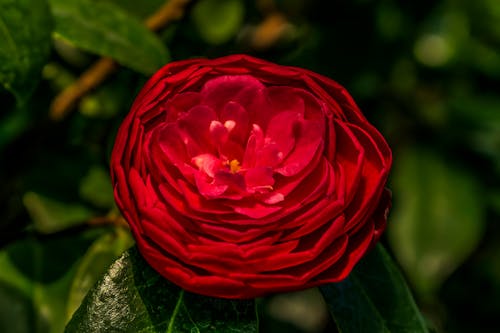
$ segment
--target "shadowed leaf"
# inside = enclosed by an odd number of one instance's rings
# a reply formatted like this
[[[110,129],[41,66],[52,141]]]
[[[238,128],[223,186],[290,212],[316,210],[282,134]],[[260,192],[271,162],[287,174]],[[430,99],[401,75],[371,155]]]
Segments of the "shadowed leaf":
[[[46,0],[0,0],[0,83],[16,97],[18,103],[23,104],[31,94],[38,83],[41,74],[41,70],[48,58],[51,45],[52,19]]]
[[[402,276],[381,244],[374,249],[361,260],[347,279],[339,283],[325,285],[319,288],[327,303],[338,328],[341,333],[375,333],[388,332],[399,333],[406,332],[410,333],[428,332],[422,317]]]

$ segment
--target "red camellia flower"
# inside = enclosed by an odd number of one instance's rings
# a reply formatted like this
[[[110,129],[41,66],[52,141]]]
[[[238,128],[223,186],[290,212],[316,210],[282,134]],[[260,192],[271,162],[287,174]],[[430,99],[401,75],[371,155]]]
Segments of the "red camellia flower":
[[[391,152],[383,137],[364,117],[347,91],[336,82],[308,70],[278,65],[244,55],[234,55],[213,60],[197,59],[170,63],[157,72],[144,86],[119,130],[111,159],[112,176],[116,201],[131,229],[141,254],[152,267],[167,279],[189,291],[210,296],[229,298],[251,298],[271,293],[296,290],[342,280],[370,247],[377,241],[384,227],[391,197],[384,188],[391,163]]]

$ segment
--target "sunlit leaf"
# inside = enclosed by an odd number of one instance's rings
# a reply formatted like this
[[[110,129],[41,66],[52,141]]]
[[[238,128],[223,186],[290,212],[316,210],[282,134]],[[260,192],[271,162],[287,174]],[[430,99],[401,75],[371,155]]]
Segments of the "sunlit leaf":
[[[38,83],[42,68],[49,55],[51,42],[52,20],[47,2],[43,0],[0,0],[0,84],[16,96],[18,102],[22,104],[31,94]]]
[[[383,247],[379,245],[361,260],[347,279],[339,283],[329,284],[319,288],[327,303],[338,328],[341,333],[349,333],[368,332],[373,333],[384,332],[410,332],[414,333],[423,332],[429,332],[408,288],[401,274]]]
[[[158,38],[134,17],[128,14],[119,7],[111,3],[103,2],[93,2],[89,0],[50,0],[55,22],[55,36],[64,39],[78,47],[97,54],[111,57],[120,63],[144,74],[150,74],[166,63],[169,59],[168,51]]]
[[[34,192],[27,192],[23,198],[23,202],[29,213],[37,230],[43,233],[51,233],[62,230],[80,224],[84,222],[93,216],[93,212],[83,205],[76,203],[64,203],[44,196]]]
[[[141,18],[145,18],[150,15],[163,4],[165,3],[165,0],[144,0],[140,1],[134,0],[91,0],[94,2],[105,2],[112,3],[120,7],[129,13],[136,16]]]
[[[192,17],[195,25],[198,29],[199,34],[208,42],[214,44],[221,44],[228,41],[236,35],[243,22],[244,14],[244,3],[240,0],[200,0],[195,5],[192,11]]]
[[[470,174],[459,165],[450,163],[437,153],[421,148],[408,148],[398,154],[393,175],[394,207],[389,226],[389,239],[395,254],[409,278],[423,297],[432,296],[444,281],[468,256],[477,246],[481,238],[484,227],[484,209],[483,193],[480,185],[474,176]]]
[[[136,248],[132,248],[113,264],[107,273],[88,294],[66,328],[66,332],[96,332],[117,331],[140,332],[237,332],[246,333],[257,332],[257,321],[253,301],[237,301],[211,298],[189,293],[170,283],[153,270],[140,255]]]
[[[90,169],[85,177],[81,180],[79,191],[82,198],[98,207],[104,208],[108,208],[112,206],[114,202],[113,189],[112,190],[111,180],[108,172],[101,167],[95,166]]]

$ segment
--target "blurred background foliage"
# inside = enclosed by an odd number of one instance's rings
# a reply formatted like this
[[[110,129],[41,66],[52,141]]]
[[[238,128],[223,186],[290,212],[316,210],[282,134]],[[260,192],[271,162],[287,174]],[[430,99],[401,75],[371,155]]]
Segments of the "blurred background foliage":
[[[214,57],[235,53],[248,53],[282,64],[304,67],[333,78],[349,90],[365,114],[386,137],[394,151],[395,163],[389,186],[393,192],[393,207],[384,241],[400,265],[430,326],[437,332],[497,332],[500,309],[500,4],[499,0],[431,0],[414,1],[392,0],[255,0],[227,0],[171,1],[170,13],[155,24],[150,17],[164,9],[165,0],[0,0],[0,332],[61,332],[89,288],[133,241],[114,204],[107,163],[117,127],[128,111],[135,95],[150,74],[167,61],[198,57]],[[283,304],[281,297],[269,303],[269,311],[291,331],[318,332],[314,319],[297,322],[296,318],[308,313],[293,297]],[[325,313],[314,310],[318,317]]]

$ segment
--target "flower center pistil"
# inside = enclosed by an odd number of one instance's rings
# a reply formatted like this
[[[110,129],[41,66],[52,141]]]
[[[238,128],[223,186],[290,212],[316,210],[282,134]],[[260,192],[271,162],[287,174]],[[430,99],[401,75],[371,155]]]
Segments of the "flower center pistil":
[[[237,173],[241,168],[240,162],[236,159],[234,159],[232,160],[227,162],[228,165],[230,169],[230,172],[233,174]]]

